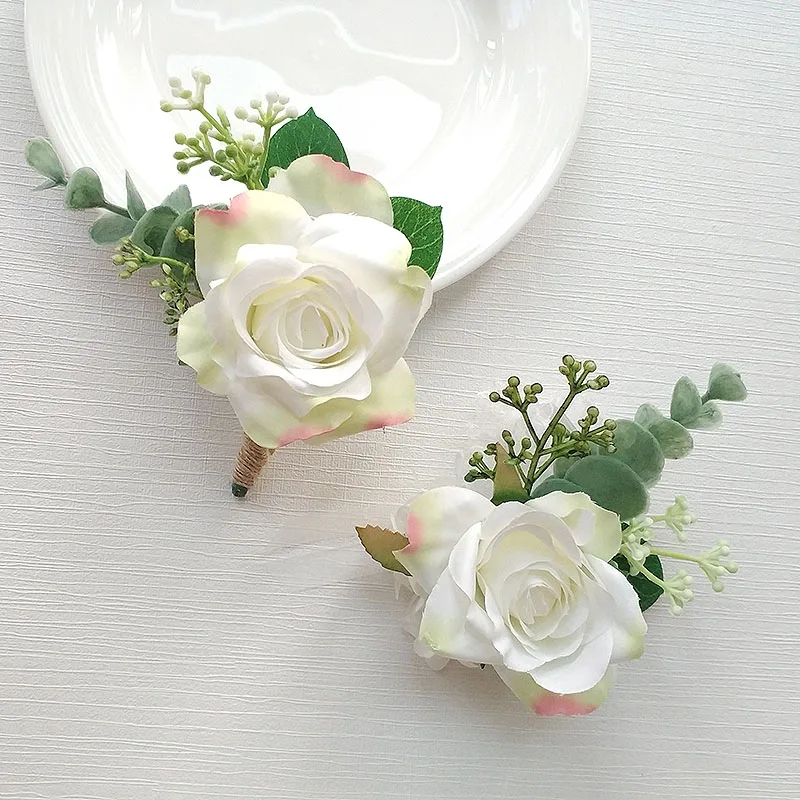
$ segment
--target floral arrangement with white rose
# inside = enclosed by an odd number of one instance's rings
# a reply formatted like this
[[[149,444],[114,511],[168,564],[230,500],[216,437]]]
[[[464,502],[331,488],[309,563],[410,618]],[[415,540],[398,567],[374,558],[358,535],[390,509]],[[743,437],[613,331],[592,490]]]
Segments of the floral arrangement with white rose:
[[[699,555],[655,540],[667,533],[684,543],[688,528],[696,519],[681,496],[661,514],[649,513],[649,490],[660,480],[666,459],[682,459],[694,449],[692,432],[718,428],[723,418],[717,401],[743,401],[748,394],[739,372],[724,363],[714,365],[704,395],[687,376],[675,384],[668,417],[651,404],[641,405],[633,420],[603,420],[597,407],[590,404],[576,426],[568,421],[567,412],[582,394],[606,389],[610,379],[597,373],[596,363],[565,356],[559,369],[568,384],[566,396],[552,415],[539,414],[542,384],[523,385],[516,376],[488,399],[521,415],[521,436],[509,430],[470,458],[465,482],[491,481],[491,499],[468,487],[445,486],[423,493],[394,516],[392,530],[371,526],[356,529],[367,552],[396,578],[412,597],[407,629],[414,637],[415,651],[437,670],[453,660],[468,666],[492,667],[514,694],[531,710],[541,715],[582,715],[595,711],[607,697],[617,664],[641,657],[648,628],[642,613],[664,596],[677,616],[693,597],[692,577],[683,567],[666,577],[664,560],[698,568],[708,578],[714,591],[723,591],[723,577],[739,571],[726,540]]]
[[[310,109],[301,117],[286,97],[271,93],[235,110],[233,122],[222,106],[214,113],[205,106],[209,75],[194,69],[194,89],[185,88],[178,77],[170,80],[172,98],[162,103],[163,112],[197,112],[203,119],[194,135],[177,133],[175,159],[181,175],[205,164],[213,177],[242,183],[247,188],[228,205],[194,206],[188,186],[180,186],[156,207],[149,209],[126,172],[127,207],[109,203],[97,172],[83,167],[69,176],[51,143],[41,138],[26,145],[26,161],[47,179],[38,189],[64,187],[67,208],[103,210],[90,229],[93,241],[117,247],[112,261],[126,279],[148,268],[157,274],[150,282],[166,305],[164,320],[177,341],[178,360],[195,370],[200,386],[228,398],[245,434],[232,482],[233,495],[244,496],[275,450],[298,441],[318,442],[408,422],[415,412],[415,383],[403,356],[413,333],[432,302],[431,280],[441,259],[443,244],[442,208],[404,197],[392,197],[375,178],[351,170],[340,137]]]

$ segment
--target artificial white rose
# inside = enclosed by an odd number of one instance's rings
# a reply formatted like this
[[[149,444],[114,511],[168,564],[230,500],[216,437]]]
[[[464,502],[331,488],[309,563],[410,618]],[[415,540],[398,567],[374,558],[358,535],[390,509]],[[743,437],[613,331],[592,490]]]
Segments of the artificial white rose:
[[[227,211],[199,210],[195,224],[196,274],[205,300],[191,308],[179,322],[177,347],[179,359],[196,370],[200,385],[229,399],[247,435],[263,447],[277,448],[299,440],[334,438],[405,422],[414,415],[415,381],[402,357],[418,324],[431,302],[431,280],[421,268],[407,265],[413,248],[403,234],[391,227],[391,203],[385,190],[375,179],[354,172],[324,156],[310,156],[298,160],[273,178],[270,191],[249,191],[235,198]],[[313,207],[306,209],[295,197]]]
[[[395,555],[411,576],[409,582],[416,595],[416,651],[437,661],[451,658],[466,663],[491,665],[524,703],[539,714],[589,714],[603,701],[612,680],[612,665],[641,656],[647,628],[634,589],[610,561],[620,550],[622,533],[618,516],[595,505],[587,495],[557,492],[524,503],[510,502],[498,506],[470,489],[444,486],[421,495],[402,511],[394,527],[407,535],[410,544]]]

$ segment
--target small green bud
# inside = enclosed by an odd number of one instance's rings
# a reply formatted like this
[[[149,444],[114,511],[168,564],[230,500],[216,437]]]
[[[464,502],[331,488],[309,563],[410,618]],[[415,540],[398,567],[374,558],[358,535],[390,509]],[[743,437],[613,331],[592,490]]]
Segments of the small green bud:
[[[235,157],[238,152],[238,147],[234,144],[229,144],[224,151],[227,155],[231,157]]]
[[[199,139],[196,137],[191,137],[187,139],[187,145],[190,147],[195,148],[199,147],[200,143]]]
[[[574,358],[570,355],[565,355],[562,359],[563,365],[568,368],[572,368],[576,363]]]
[[[174,105],[167,101],[163,101],[160,105],[161,110],[166,113],[170,113],[170,112],[174,111]]]
[[[184,161],[180,161],[182,162],[178,162],[177,167],[178,172],[182,174],[187,174],[190,170],[189,164]]]
[[[606,420],[604,423],[604,428],[605,428],[610,431],[615,431],[617,427],[617,422],[613,420]]]
[[[591,373],[597,371],[597,366],[595,362],[591,360],[588,360],[583,363],[583,368],[587,373]]]
[[[524,451],[526,451],[530,449],[532,445],[532,443],[531,439],[527,438],[523,438],[521,442],[521,446]]]
[[[181,99],[188,100],[192,99],[193,95],[192,91],[188,89],[184,89],[179,92],[177,96]]]
[[[243,107],[237,107],[234,112],[236,118],[243,121],[247,119],[249,115],[247,109]]]
[[[216,165],[212,165],[209,169],[209,174],[215,177],[219,177],[223,175],[223,171],[220,167]]]
[[[485,454],[489,456],[495,456],[497,453],[497,446],[494,442],[487,445],[485,450]]]
[[[512,388],[516,388],[520,386],[520,380],[517,376],[513,376],[508,379],[508,386]]]
[[[497,392],[492,392],[489,396],[490,401],[494,403],[500,402],[501,399],[501,395]]]
[[[502,433],[502,438],[508,445],[513,446],[515,442],[513,436],[510,431],[504,430]]]
[[[179,161],[188,159],[189,155],[183,151],[177,151],[172,154],[174,159]]]
[[[116,266],[120,266],[125,263],[125,258],[122,254],[118,253],[112,257],[112,263]]]
[[[187,136],[183,133],[178,132],[174,138],[176,144],[181,145],[185,145],[187,142]]]
[[[212,126],[208,121],[204,121],[199,125],[199,130],[201,134],[206,135],[212,130]]]

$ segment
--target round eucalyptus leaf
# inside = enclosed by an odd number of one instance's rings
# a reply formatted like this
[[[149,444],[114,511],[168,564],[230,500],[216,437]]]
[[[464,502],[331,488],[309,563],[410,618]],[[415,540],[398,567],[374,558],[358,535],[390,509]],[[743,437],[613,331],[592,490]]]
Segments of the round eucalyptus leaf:
[[[680,459],[690,455],[694,445],[692,436],[684,426],[673,420],[664,418],[650,427],[649,431],[658,442],[665,458],[670,459]]]
[[[581,459],[578,457],[563,457],[556,460],[553,465],[553,477],[558,478],[563,478],[566,473],[573,464]]]
[[[27,163],[40,174],[59,184],[66,184],[66,175],[64,167],[52,144],[48,140],[41,138],[35,138],[26,143],[24,152]]]
[[[96,172],[90,168],[84,167],[77,170],[68,180],[65,196],[65,203],[68,208],[76,210],[100,208],[106,203],[102,183]]]
[[[671,400],[670,416],[674,420],[684,425],[696,418],[702,408],[703,402],[696,385],[689,378],[684,376],[676,383]]]
[[[739,372],[729,365],[722,363],[718,363],[713,366],[710,376],[706,398],[710,400],[719,400],[733,402],[744,401],[747,397],[747,390]]]
[[[699,412],[692,421],[684,423],[685,427],[697,430],[713,430],[717,428],[722,424],[723,416],[722,412],[716,403],[710,401],[703,404]]]
[[[615,452],[605,454],[611,458],[621,461],[631,468],[640,478],[646,487],[653,486],[661,476],[665,463],[665,458],[659,443],[653,434],[635,422],[623,419],[618,421],[614,437]]]
[[[654,405],[646,403],[641,405],[635,414],[634,421],[648,431],[652,426],[666,418]]]
[[[566,493],[577,493],[584,490],[576,484],[562,478],[550,477],[535,486],[531,495],[532,499],[544,496],[553,492],[560,491]]]
[[[90,234],[93,241],[100,245],[108,245],[115,244],[133,232],[136,223],[131,219],[114,214],[103,214],[92,226],[90,230]]]
[[[571,467],[566,474],[566,480],[578,486],[597,504],[618,514],[623,521],[629,520],[645,512],[648,505],[648,494],[644,485],[636,473],[622,461],[602,455],[594,455],[583,458]]]
[[[147,211],[137,223],[131,235],[132,242],[150,254],[159,256],[167,235],[177,216],[174,210],[165,206],[159,206]]]

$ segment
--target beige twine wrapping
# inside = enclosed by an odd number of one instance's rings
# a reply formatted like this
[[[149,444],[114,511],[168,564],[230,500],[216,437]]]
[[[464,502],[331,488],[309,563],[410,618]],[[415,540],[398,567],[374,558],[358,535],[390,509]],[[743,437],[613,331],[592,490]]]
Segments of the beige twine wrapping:
[[[262,447],[252,440],[249,436],[245,435],[237,459],[232,478],[232,493],[237,497],[245,497],[253,486],[274,452],[274,450]]]

